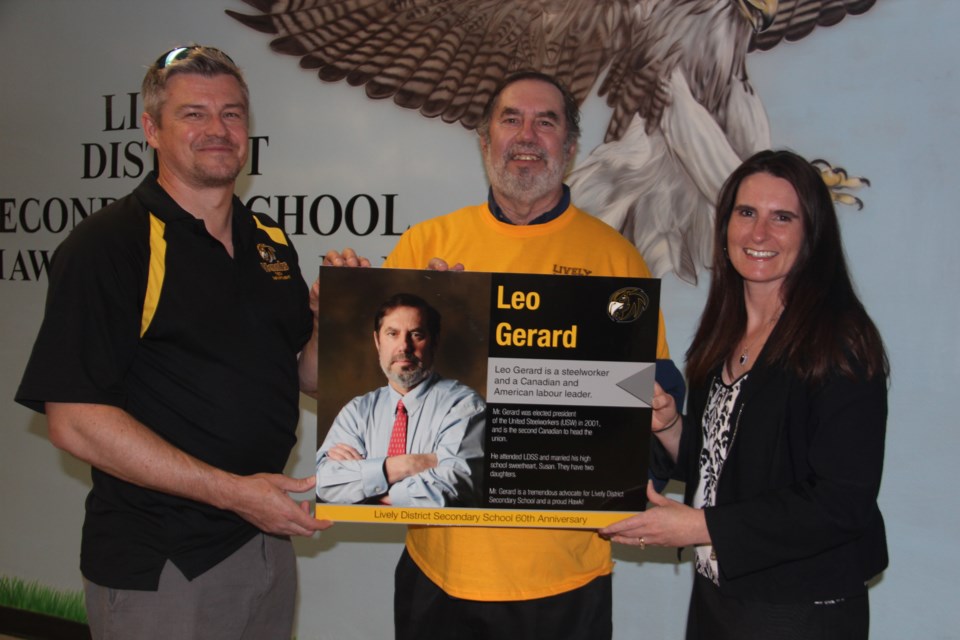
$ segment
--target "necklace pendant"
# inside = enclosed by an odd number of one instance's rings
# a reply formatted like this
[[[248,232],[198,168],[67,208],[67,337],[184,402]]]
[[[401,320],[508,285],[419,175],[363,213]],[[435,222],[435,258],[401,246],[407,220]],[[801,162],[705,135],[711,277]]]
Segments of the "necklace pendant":
[[[745,364],[748,358],[748,354],[746,350],[740,355],[739,359],[739,363],[742,367]]]

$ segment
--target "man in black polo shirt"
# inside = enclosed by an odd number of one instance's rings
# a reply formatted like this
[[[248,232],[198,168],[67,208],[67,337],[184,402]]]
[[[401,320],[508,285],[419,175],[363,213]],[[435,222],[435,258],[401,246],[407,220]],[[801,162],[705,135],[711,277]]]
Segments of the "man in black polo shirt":
[[[144,78],[142,125],[147,141],[157,151],[158,167],[129,195],[82,221],[59,248],[52,263],[45,316],[16,400],[47,415],[51,442],[92,465],[93,488],[87,499],[80,558],[93,637],[144,638],[291,638],[296,585],[296,564],[288,535],[311,535],[330,525],[313,519],[307,502],[298,503],[287,494],[311,491],[315,477],[292,479],[281,474],[296,438],[299,389],[312,394],[316,388],[316,300],[308,295],[291,242],[271,218],[250,212],[233,194],[235,179],[246,163],[248,138],[248,90],[239,69],[223,52],[195,45],[162,55]]]

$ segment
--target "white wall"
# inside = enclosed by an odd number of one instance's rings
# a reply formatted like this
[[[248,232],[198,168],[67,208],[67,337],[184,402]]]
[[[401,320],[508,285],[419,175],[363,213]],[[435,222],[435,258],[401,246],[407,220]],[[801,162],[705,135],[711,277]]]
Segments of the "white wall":
[[[5,50],[0,72],[0,197],[16,201],[10,216],[0,220],[0,364],[0,514],[0,575],[18,576],[63,589],[79,589],[78,552],[83,498],[89,486],[88,468],[49,446],[44,421],[11,401],[41,316],[47,279],[25,281],[15,262],[17,255],[56,247],[64,233],[29,232],[20,225],[16,209],[29,198],[120,196],[132,189],[138,179],[84,179],[84,145],[140,142],[140,130],[105,131],[104,96],[114,94],[114,123],[127,116],[126,94],[137,91],[146,66],[163,50],[192,40],[224,48],[245,69],[251,86],[254,112],[253,134],[271,138],[261,157],[261,175],[242,180],[244,195],[334,195],[344,204],[355,194],[395,194],[395,228],[483,199],[486,191],[474,138],[458,125],[447,125],[366,97],[346,84],[323,84],[288,57],[270,53],[267,38],[225,17],[223,9],[248,10],[241,1],[4,0],[0,5],[0,42]],[[794,43],[749,56],[750,73],[770,115],[774,144],[829,159],[872,181],[863,213],[843,207],[841,217],[849,261],[862,297],[885,337],[893,368],[886,470],[880,502],[888,523],[891,565],[871,591],[874,638],[959,638],[955,580],[960,562],[952,547],[959,530],[956,499],[948,492],[958,439],[946,399],[960,384],[956,243],[960,235],[953,153],[960,143],[954,26],[960,21],[960,4],[949,0],[880,0],[871,11]],[[402,546],[401,527],[343,524],[315,539],[297,541],[301,580],[298,638],[365,639],[391,637],[392,568]],[[690,579],[689,563],[676,565],[673,552],[618,550],[615,578],[615,638],[681,638]],[[674,356],[684,353],[705,292],[668,277],[663,301]],[[294,238],[310,278],[325,250],[349,244],[374,257],[385,255],[394,242],[392,237],[308,234]],[[315,416],[305,400],[300,442],[288,470],[295,475],[312,474]],[[594,97],[585,106],[583,150],[599,144],[609,111]]]

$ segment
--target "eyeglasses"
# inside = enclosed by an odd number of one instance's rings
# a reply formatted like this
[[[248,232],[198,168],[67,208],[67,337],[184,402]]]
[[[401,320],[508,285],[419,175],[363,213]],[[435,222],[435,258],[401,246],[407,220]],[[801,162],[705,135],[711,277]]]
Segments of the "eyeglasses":
[[[162,69],[178,61],[186,59],[192,51],[202,49],[222,55],[226,59],[236,67],[236,64],[230,56],[218,49],[211,47],[205,47],[201,45],[191,45],[193,46],[175,48],[161,55],[153,65],[158,69]]]

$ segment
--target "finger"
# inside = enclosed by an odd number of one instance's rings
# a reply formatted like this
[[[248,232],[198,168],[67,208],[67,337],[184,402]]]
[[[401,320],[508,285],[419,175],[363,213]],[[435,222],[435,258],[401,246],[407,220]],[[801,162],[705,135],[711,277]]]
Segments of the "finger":
[[[356,267],[370,267],[371,263],[369,259],[358,254],[351,248],[345,248],[343,252],[342,257],[345,266]]]
[[[312,535],[313,532],[324,529],[329,527],[329,521],[316,519],[315,515],[312,509],[309,501],[303,501],[297,504],[297,509],[289,515],[288,526],[297,531],[297,535]]]
[[[343,266],[344,262],[343,256],[335,250],[330,250],[325,254],[322,265],[327,266]]]
[[[642,536],[618,535],[611,538],[611,541],[620,544],[639,547],[642,549],[645,547],[646,543]]]
[[[311,285],[309,293],[309,306],[316,319],[319,312],[319,278]]]
[[[316,522],[317,531],[322,531],[328,529],[333,526],[334,522],[329,520],[320,520]]]
[[[599,532],[602,536],[612,538],[622,535],[633,530],[640,525],[644,514],[640,513],[635,515],[611,524],[599,530]]]
[[[275,488],[288,493],[304,493],[310,491],[315,487],[316,479],[313,475],[301,478],[294,478],[278,474],[272,474],[264,476]]]
[[[288,478],[292,483],[291,488],[286,489],[288,492],[297,493],[303,493],[314,489],[316,482],[316,475],[310,475],[302,478]]]
[[[337,443],[332,450],[336,450],[336,453],[344,459],[349,460],[359,460],[363,459],[362,455],[353,447],[344,443]]]
[[[345,248],[343,252],[343,258],[345,266],[356,267],[360,266],[361,262],[360,258],[352,248]]]
[[[328,527],[323,527],[317,526],[317,521],[313,521],[308,525],[303,525],[292,523],[287,527],[287,535],[292,535],[304,537],[311,537],[318,531],[320,531]]]
[[[655,392],[651,401],[651,407],[656,411],[667,409],[671,409],[674,407],[675,403],[673,396],[661,390],[659,393]]]

